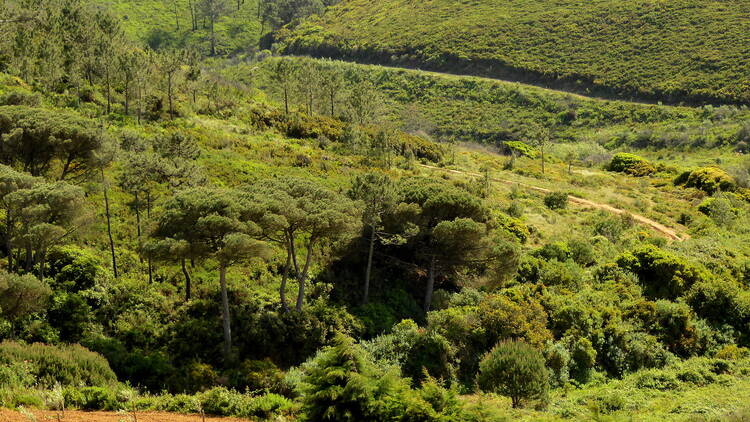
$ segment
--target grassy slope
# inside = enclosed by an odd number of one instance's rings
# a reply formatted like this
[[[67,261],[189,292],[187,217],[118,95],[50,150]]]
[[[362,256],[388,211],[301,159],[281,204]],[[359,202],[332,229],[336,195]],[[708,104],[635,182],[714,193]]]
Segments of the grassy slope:
[[[326,13],[323,18],[309,20],[286,38],[292,50],[334,54],[356,58],[400,61],[440,69],[460,69],[493,76],[537,80],[578,90],[591,88],[624,95],[678,102],[684,99],[750,103],[750,89],[746,80],[746,63],[750,58],[750,3],[740,0],[637,0],[633,1],[613,0],[578,1],[574,0],[429,0],[425,1],[387,0],[376,2],[365,0],[346,0]]]
[[[676,137],[694,138],[699,136],[707,139],[702,146],[713,146],[727,142],[739,130],[739,123],[750,117],[747,111],[728,107],[714,108],[698,108],[645,104],[611,100],[602,100],[521,84],[476,77],[448,75],[430,72],[340,62],[318,61],[332,68],[337,67],[350,78],[355,80],[363,76],[372,81],[386,102],[384,109],[390,118],[402,122],[410,113],[420,115],[434,127],[433,131],[439,141],[454,138],[458,140],[494,144],[507,140],[526,138],[530,121],[552,129],[554,138],[561,140],[588,140],[607,144],[613,137],[647,130],[657,134],[654,139]],[[267,72],[273,68],[274,60],[265,60],[260,67]],[[265,86],[271,88],[275,84],[266,81]],[[325,102],[321,100],[320,107],[324,112]]]
[[[177,43],[189,47],[197,48],[206,53],[209,48],[208,37],[209,31],[203,27],[203,21],[199,19],[197,31],[191,31],[191,17],[187,0],[176,0],[177,8],[177,17],[173,1],[153,0],[94,0],[94,2],[107,8],[122,19],[123,27],[127,35],[136,40],[146,41],[152,31],[159,30],[171,35]],[[257,16],[257,0],[246,0],[238,11],[234,1],[230,2],[231,6],[227,15],[220,18],[216,25],[217,39],[217,49],[219,54],[229,54],[244,51],[257,46],[261,28]],[[179,19],[179,29],[176,28]]]

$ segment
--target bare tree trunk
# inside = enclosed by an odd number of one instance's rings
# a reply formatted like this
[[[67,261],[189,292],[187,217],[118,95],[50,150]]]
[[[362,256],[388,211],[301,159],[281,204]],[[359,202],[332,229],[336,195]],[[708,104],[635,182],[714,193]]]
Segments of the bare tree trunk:
[[[173,99],[172,96],[173,96],[172,91],[172,81],[173,75],[169,73],[168,78],[168,97],[169,107],[170,119],[174,119]]]
[[[197,29],[197,18],[195,12],[195,11],[192,0],[189,0],[189,8],[191,16],[191,27],[192,31],[198,30]]]
[[[301,311],[303,306],[305,293],[305,285],[309,268],[311,261],[314,243],[314,239],[310,239],[307,250],[307,254],[303,271],[299,274],[298,279],[299,286],[298,289],[298,295],[296,305],[296,311]]]
[[[292,257],[292,251],[288,244],[287,247],[287,259],[285,265],[280,288],[280,301],[283,311],[289,311],[288,305],[286,299],[286,286],[290,270],[291,263]],[[293,242],[293,238],[292,240],[287,239],[287,242]]]
[[[284,94],[285,110],[285,114],[287,114],[289,113],[288,96],[288,89],[285,85],[284,88]]]
[[[107,114],[111,114],[111,92],[110,75],[109,66],[107,66],[105,72],[106,85],[107,97]]]
[[[211,44],[211,56],[215,56],[216,55],[215,46],[216,43],[214,23],[215,23],[215,17],[211,16],[210,21]]]
[[[186,302],[191,300],[191,278],[189,273],[186,267],[186,261],[183,257],[183,259],[181,259],[181,266],[183,274],[185,278],[185,284],[186,294],[185,292],[186,298]]]
[[[125,109],[124,111],[126,116],[129,115],[129,111],[130,85],[130,80],[126,79],[124,91],[125,100],[124,105]]]
[[[116,258],[115,249],[111,226],[111,218],[108,193],[108,188],[107,183],[105,179],[103,167],[100,168],[104,196],[105,206],[105,214],[107,222],[107,229],[110,247],[110,249],[113,267],[113,273],[115,278],[118,278],[118,274]]]
[[[434,290],[435,276],[436,258],[431,256],[429,271],[427,287],[426,289],[424,303],[424,311],[426,314],[430,310],[433,292]]]
[[[175,0],[173,0],[173,8],[175,16],[176,22],[176,30],[179,31],[180,29],[180,25],[178,8],[177,1]]]
[[[231,330],[229,310],[228,295],[226,281],[226,268],[224,264],[220,264],[219,268],[221,289],[222,307],[223,330],[224,336],[224,345],[223,350],[225,359],[228,360],[230,356],[231,348]]]
[[[366,269],[363,296],[363,304],[368,303],[369,297],[370,282],[371,272],[374,250],[375,241],[376,237],[376,229],[373,225],[369,244],[369,248],[367,265]]]

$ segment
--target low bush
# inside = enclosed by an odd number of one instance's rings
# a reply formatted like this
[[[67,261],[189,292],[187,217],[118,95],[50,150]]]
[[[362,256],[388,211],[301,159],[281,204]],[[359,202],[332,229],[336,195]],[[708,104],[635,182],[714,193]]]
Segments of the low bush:
[[[544,199],[544,203],[548,208],[553,210],[564,209],[567,207],[568,201],[568,197],[567,193],[563,192],[552,192],[545,195]]]
[[[731,192],[736,190],[737,186],[734,178],[722,169],[715,167],[704,167],[685,172],[680,175],[674,180],[674,184],[679,186],[692,187],[703,191],[709,194],[712,194],[718,191],[727,192]]]
[[[608,167],[610,171],[622,172],[637,177],[647,176],[656,172],[656,167],[648,161],[639,156],[628,153],[616,153],[613,157]]]
[[[28,366],[28,374],[33,377],[36,386],[49,388],[57,384],[64,386],[99,386],[114,385],[118,380],[106,360],[101,355],[94,353],[83,347],[77,345],[63,346],[54,346],[39,344],[33,344],[29,345],[7,341],[0,344],[0,367],[17,368],[22,364]]]
[[[513,408],[519,407],[524,400],[545,398],[549,387],[548,382],[549,372],[545,365],[545,360],[542,353],[525,343],[516,341],[505,341],[500,343],[482,359],[477,380],[478,385],[481,390],[511,397]]]

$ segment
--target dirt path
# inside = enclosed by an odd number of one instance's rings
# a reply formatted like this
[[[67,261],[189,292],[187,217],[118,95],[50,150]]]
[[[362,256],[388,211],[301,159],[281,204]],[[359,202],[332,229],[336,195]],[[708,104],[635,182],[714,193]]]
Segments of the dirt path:
[[[691,237],[685,233],[678,233],[676,230],[641,215],[631,213],[627,211],[611,206],[607,204],[599,203],[571,195],[568,195],[569,202],[585,207],[599,209],[618,215],[628,215],[641,225],[647,226],[671,240],[683,241]],[[491,178],[492,181],[502,183],[508,185],[517,185],[527,189],[543,193],[548,193],[553,192],[549,189],[504,179]],[[481,174],[457,170],[441,168],[434,166],[419,164],[420,167],[452,173],[476,177],[483,177]]]
[[[60,413],[60,419],[58,419],[59,412],[50,411],[28,410],[27,413],[33,414],[35,420],[20,412],[4,409],[0,409],[0,422],[29,422],[33,421],[42,422],[48,421],[55,422],[59,421],[64,422],[133,422],[137,420],[139,422],[203,422],[201,415],[186,415],[173,413],[159,412],[145,412],[133,414],[113,412],[96,412],[66,411],[64,417]],[[247,419],[209,417],[205,417],[205,422],[251,422]]]

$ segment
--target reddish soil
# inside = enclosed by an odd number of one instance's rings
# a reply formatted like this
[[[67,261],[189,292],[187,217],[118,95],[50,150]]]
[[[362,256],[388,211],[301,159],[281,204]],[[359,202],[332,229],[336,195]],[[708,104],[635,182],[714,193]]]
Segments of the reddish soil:
[[[66,411],[63,417],[61,412],[30,410],[36,418],[36,422],[57,422],[60,414],[60,422],[135,422],[137,417],[137,422],[203,422],[201,415],[185,415],[173,413],[155,412],[147,412],[132,414],[112,412],[96,412]],[[0,422],[33,422],[31,419],[19,412],[5,409],[0,409]],[[204,421],[211,422],[249,422],[249,419],[211,417],[206,416]]]

